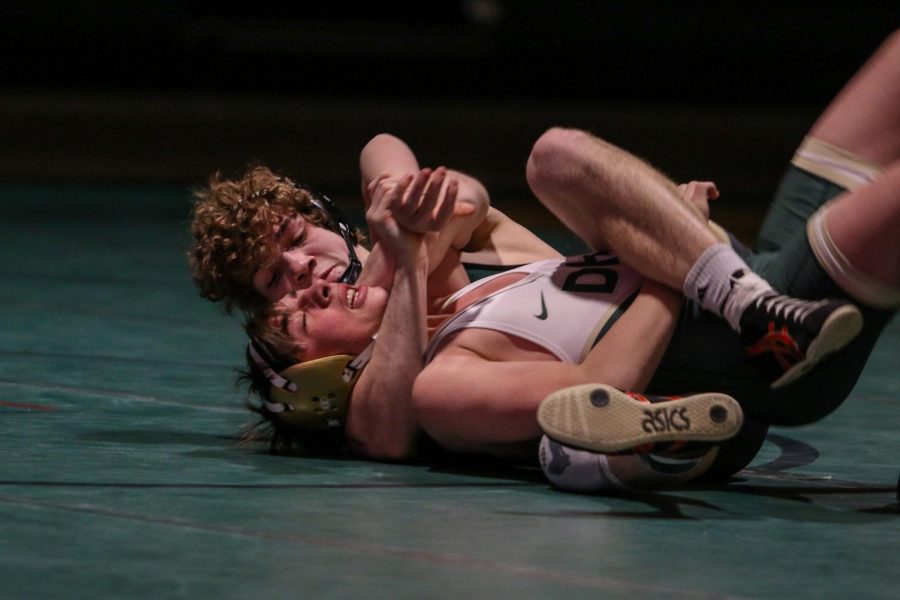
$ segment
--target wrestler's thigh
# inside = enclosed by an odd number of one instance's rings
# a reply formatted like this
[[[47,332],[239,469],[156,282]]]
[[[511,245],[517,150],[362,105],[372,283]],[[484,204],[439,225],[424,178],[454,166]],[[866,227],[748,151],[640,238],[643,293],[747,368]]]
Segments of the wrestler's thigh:
[[[809,135],[878,164],[885,165],[900,159],[900,32],[894,32],[845,86],[813,126]]]

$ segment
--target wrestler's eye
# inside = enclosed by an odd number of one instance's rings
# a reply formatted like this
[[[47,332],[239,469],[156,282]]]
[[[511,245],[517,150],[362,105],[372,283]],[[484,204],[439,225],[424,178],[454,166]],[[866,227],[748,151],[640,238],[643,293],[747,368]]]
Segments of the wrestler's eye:
[[[285,316],[285,327],[282,331],[295,335],[299,333],[306,334],[307,332],[307,311],[298,311],[289,317]]]
[[[265,286],[267,290],[271,291],[275,285],[277,281],[281,279],[281,273],[280,269],[273,269],[272,274]]]
[[[295,248],[299,246],[306,240],[307,228],[304,226],[294,235],[289,244],[291,248]]]

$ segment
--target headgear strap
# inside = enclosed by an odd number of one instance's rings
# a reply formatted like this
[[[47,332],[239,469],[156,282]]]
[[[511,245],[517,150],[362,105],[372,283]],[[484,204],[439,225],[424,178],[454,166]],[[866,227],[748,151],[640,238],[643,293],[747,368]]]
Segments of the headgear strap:
[[[248,353],[275,389],[271,393],[273,401],[263,400],[262,405],[269,412],[276,415],[286,424],[301,429],[327,429],[341,426],[348,410],[351,391],[360,373],[371,359],[375,344],[374,340],[357,356],[342,355],[323,358],[296,364],[284,370],[282,375],[276,373],[257,350],[252,341],[248,348]]]
[[[263,373],[272,385],[281,389],[284,389],[290,392],[297,392],[297,385],[281,376],[276,373],[262,356],[257,349],[255,342],[251,339],[247,349],[249,354],[256,365]]]

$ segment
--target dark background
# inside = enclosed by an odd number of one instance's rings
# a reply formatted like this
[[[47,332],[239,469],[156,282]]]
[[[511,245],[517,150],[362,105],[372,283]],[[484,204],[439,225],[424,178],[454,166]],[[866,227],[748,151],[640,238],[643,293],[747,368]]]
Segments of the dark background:
[[[523,165],[533,139],[555,123],[588,128],[640,154],[677,179],[715,178],[729,194],[751,204],[765,201],[791,153],[821,109],[880,42],[900,24],[900,2],[748,2],[463,0],[426,2],[276,2],[261,0],[235,5],[210,0],[35,2],[5,2],[6,17],[0,20],[2,83],[0,94],[0,181],[92,184],[196,185],[217,168],[235,176],[251,161],[261,161],[341,195],[356,189],[356,156],[368,137],[389,130],[408,140],[426,165],[448,164],[482,176],[498,198],[525,195]]]
[[[786,105],[816,105],[826,101],[841,82],[900,21],[898,2],[820,0],[815,2],[681,2],[672,0],[590,1],[479,0],[372,2],[279,2],[256,0],[235,6],[213,0],[95,1],[13,2],[0,28],[8,50],[4,72],[7,85],[46,89],[292,93],[407,98],[451,97],[462,99],[582,98],[686,104],[707,103]]]

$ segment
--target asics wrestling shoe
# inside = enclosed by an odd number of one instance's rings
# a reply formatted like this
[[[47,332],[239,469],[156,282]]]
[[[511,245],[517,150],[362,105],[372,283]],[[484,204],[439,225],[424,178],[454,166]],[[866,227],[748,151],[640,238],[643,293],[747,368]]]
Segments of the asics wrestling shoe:
[[[752,272],[732,279],[732,294],[742,304],[747,304],[738,321],[739,332],[749,355],[770,383],[772,389],[780,388],[798,379],[826,357],[845,347],[862,329],[863,319],[860,310],[849,302],[838,300],[807,301],[779,294]]]
[[[743,422],[743,413],[737,401],[725,394],[707,393],[678,397],[663,397],[624,392],[610,386],[599,384],[584,384],[559,390],[547,396],[539,406],[537,417],[539,424],[548,437],[577,448],[608,454],[627,452],[674,452],[691,442],[718,442],[732,437],[738,433]]]

